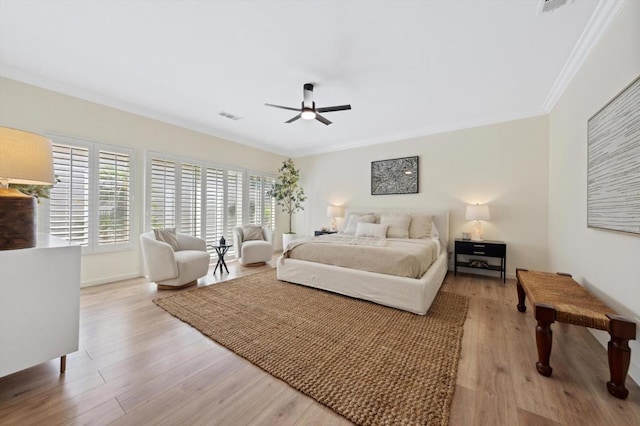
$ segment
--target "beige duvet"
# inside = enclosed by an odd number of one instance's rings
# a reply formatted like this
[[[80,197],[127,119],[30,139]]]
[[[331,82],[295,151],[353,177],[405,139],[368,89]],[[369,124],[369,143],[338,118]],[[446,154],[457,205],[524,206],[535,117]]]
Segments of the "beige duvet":
[[[421,278],[438,256],[438,246],[436,242],[430,239],[378,239],[366,237],[356,237],[349,235],[332,234],[322,236],[307,240],[297,240],[292,242],[283,254],[283,259],[288,258],[316,262],[372,272],[411,278]]]

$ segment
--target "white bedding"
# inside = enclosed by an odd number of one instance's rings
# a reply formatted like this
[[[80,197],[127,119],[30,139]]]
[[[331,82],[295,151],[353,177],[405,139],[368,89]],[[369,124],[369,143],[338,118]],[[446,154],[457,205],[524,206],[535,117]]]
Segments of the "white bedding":
[[[389,238],[384,239],[367,237],[360,237],[344,234],[335,234],[297,240],[289,244],[282,257],[315,262],[378,273],[420,279],[439,255],[439,242],[431,238],[425,239]]]
[[[389,275],[295,259],[285,259],[281,257],[278,261],[277,270],[278,279],[294,283],[330,291],[349,296],[367,300],[384,305],[423,315],[427,312],[445,277],[448,267],[448,257],[447,250],[449,225],[448,220],[448,211],[434,212],[414,212],[434,215],[434,223],[440,232],[439,253],[437,258],[423,276],[417,279]]]

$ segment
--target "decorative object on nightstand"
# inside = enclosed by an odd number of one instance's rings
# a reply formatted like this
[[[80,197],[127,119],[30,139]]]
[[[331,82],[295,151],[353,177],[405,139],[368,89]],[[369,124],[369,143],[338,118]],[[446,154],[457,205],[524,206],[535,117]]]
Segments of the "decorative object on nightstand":
[[[344,217],[344,206],[339,206],[331,205],[327,207],[327,217],[332,219],[331,220],[331,225],[330,230],[333,231],[337,231],[337,225],[336,218],[339,217]]]
[[[503,283],[506,283],[506,243],[499,241],[482,241],[480,242],[471,240],[455,239],[454,275],[457,275],[458,267],[473,268],[500,272],[500,276],[503,280]],[[471,258],[465,261],[458,261],[459,255],[474,257],[476,256],[496,258],[500,258],[500,265],[495,265],[489,264],[486,260]]]
[[[337,233],[337,231],[333,231],[325,229],[320,229],[322,230],[318,230],[314,231],[314,236],[318,236]]]
[[[472,240],[477,241],[483,241],[483,234],[481,220],[490,220],[489,206],[485,204],[485,205],[476,204],[467,206],[466,213],[466,220],[475,220],[476,224],[473,231]]]
[[[9,187],[9,183],[36,185],[52,185],[54,181],[53,162],[51,141],[43,136],[23,131],[5,127],[0,127],[0,219],[0,250],[6,250],[30,248],[36,246],[36,199],[17,190]]]

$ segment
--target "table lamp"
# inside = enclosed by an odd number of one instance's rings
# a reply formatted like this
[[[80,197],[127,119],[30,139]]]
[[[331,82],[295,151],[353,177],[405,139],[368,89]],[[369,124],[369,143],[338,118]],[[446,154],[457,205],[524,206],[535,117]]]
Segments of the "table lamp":
[[[344,215],[344,207],[342,206],[337,206],[331,205],[327,207],[327,217],[332,219],[331,224],[331,231],[336,231],[337,229],[336,217],[343,217]]]
[[[472,240],[481,241],[483,240],[483,234],[481,220],[490,220],[489,205],[482,205],[476,204],[467,206],[466,213],[466,220],[475,220],[476,222],[472,236]]]
[[[26,195],[15,189],[8,187],[9,183],[33,185],[53,185],[54,179],[52,149],[51,141],[43,136],[23,131],[5,127],[0,127],[0,250],[20,249],[34,247],[37,240],[36,227],[37,207],[36,199],[32,196]]]

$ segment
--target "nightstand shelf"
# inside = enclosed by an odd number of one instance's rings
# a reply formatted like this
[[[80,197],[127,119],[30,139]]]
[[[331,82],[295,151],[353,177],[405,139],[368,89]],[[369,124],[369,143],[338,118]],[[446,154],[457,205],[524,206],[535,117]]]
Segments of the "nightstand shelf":
[[[490,241],[488,240],[480,241],[456,239],[455,244],[454,269],[454,275],[457,275],[458,267],[477,269],[500,272],[500,276],[506,284],[506,243],[499,241]],[[500,265],[489,264],[488,261],[481,266],[471,264],[472,258],[465,261],[458,261],[458,255],[462,255],[470,257],[491,258],[500,258]]]

